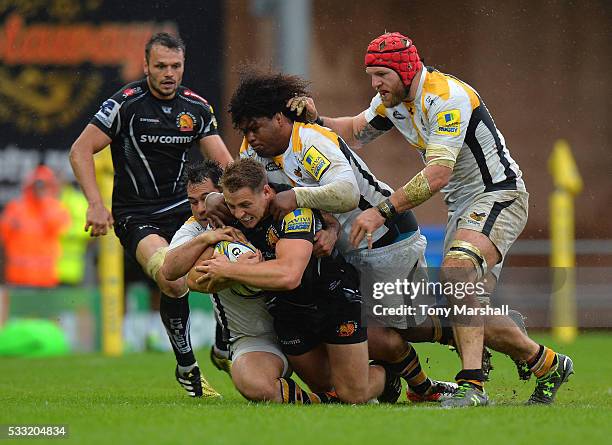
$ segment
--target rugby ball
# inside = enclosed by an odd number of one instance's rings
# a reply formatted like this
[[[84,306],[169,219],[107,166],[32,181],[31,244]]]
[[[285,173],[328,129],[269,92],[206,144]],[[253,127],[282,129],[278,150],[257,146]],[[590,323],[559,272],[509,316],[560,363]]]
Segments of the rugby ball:
[[[222,241],[215,245],[215,252],[225,255],[229,260],[231,262],[236,262],[240,256],[246,253],[255,253],[256,249],[252,244],[233,241]],[[261,292],[261,290],[250,286],[239,283],[237,283],[230,288],[233,293],[242,297],[251,297],[258,296]]]

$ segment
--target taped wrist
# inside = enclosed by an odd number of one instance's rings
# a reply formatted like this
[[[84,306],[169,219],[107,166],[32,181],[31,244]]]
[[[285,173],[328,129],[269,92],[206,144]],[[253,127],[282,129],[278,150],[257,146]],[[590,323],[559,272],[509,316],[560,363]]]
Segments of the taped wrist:
[[[421,171],[408,182],[402,189],[407,200],[411,203],[413,207],[417,206],[426,201],[433,196],[428,180],[423,171]]]
[[[391,202],[389,198],[387,198],[387,199],[378,204],[376,207],[381,215],[386,219],[390,219],[394,218],[397,214],[396,208],[394,206]]]
[[[342,213],[350,211],[356,208],[359,203],[359,193],[354,187],[352,183],[345,181],[339,181],[329,184],[316,187],[299,187],[293,188],[296,196],[297,207],[312,208],[318,209],[333,213]]]

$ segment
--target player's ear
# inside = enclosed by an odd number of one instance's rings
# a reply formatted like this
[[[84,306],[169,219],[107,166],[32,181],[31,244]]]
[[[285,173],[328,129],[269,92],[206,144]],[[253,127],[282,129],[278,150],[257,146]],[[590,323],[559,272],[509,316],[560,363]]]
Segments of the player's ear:
[[[263,192],[266,198],[269,198],[272,194],[272,190],[269,184],[264,184],[263,188]]]
[[[145,76],[148,76],[149,74],[148,64],[145,56],[143,59],[143,71]]]

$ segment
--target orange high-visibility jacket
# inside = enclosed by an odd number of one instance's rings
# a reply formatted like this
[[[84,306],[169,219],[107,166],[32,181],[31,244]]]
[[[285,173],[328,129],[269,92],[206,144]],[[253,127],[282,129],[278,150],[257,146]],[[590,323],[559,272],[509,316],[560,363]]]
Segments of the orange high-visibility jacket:
[[[5,255],[5,278],[8,285],[52,287],[58,284],[57,263],[60,252],[59,236],[69,223],[69,216],[57,198],[58,184],[52,170],[45,166],[38,166],[26,180],[22,196],[9,202],[0,217],[0,235]]]

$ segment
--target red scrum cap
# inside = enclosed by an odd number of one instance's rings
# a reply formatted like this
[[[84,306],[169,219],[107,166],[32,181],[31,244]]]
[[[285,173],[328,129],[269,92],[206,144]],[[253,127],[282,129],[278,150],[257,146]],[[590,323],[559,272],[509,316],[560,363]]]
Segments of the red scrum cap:
[[[405,86],[409,87],[416,73],[422,66],[417,50],[410,39],[403,35],[397,32],[384,34],[371,41],[368,46],[365,58],[365,64],[367,67],[372,66],[380,66],[392,69],[397,72]]]

